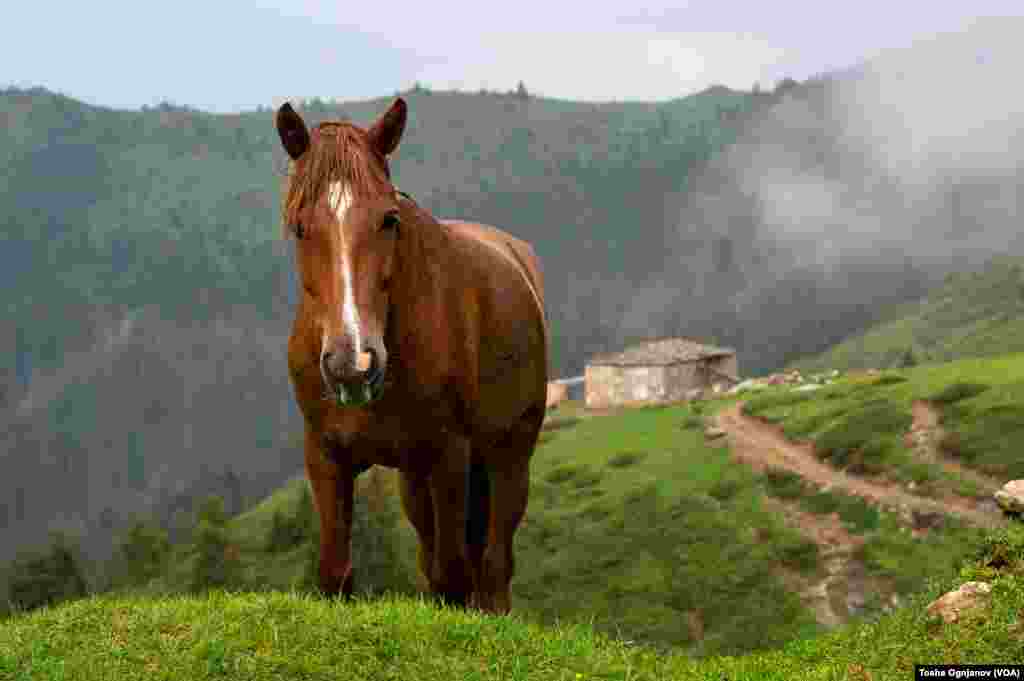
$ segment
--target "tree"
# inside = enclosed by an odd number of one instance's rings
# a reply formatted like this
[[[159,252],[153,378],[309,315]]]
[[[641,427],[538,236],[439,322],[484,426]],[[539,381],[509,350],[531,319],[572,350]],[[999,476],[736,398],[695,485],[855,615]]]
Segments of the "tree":
[[[791,78],[787,77],[777,83],[775,90],[775,94],[780,95],[785,93],[797,87],[799,82]]]
[[[153,522],[137,521],[128,531],[120,544],[120,553],[121,563],[118,567],[125,581],[132,584],[141,584],[157,576],[161,573],[170,550],[170,544],[167,532]]]
[[[204,503],[198,515],[198,521],[193,532],[192,546],[195,559],[192,569],[191,590],[202,591],[213,588],[225,588],[237,583],[240,576],[240,565],[236,547],[230,544],[226,524],[223,500],[216,496],[211,496]]]

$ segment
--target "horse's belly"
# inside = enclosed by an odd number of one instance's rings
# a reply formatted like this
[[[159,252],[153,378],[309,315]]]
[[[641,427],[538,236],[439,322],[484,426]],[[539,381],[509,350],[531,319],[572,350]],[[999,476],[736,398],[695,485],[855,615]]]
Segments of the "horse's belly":
[[[545,358],[543,352],[531,354],[528,359],[518,366],[509,366],[489,376],[482,376],[476,413],[477,430],[496,432],[503,431],[515,425],[527,410],[539,404],[542,408],[546,401],[546,369],[541,363]]]

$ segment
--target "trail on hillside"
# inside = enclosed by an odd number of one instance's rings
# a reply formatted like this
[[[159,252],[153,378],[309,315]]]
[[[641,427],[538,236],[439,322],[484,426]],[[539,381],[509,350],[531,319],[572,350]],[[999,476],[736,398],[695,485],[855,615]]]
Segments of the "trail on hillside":
[[[720,411],[716,417],[717,426],[726,433],[733,457],[759,471],[772,467],[792,471],[823,490],[836,489],[861,498],[873,505],[894,510],[918,536],[946,513],[977,525],[993,528],[1002,522],[1001,514],[977,508],[977,501],[951,495],[939,500],[912,495],[896,482],[857,477],[831,467],[816,457],[812,443],[798,443],[786,439],[781,427],[742,413],[742,402]],[[780,514],[787,524],[818,545],[824,574],[812,579],[786,570],[783,578],[801,597],[820,624],[830,629],[842,624],[864,608],[867,593],[881,596],[884,602],[898,602],[886,579],[869,575],[854,555],[866,538],[849,531],[836,512],[826,515],[804,511],[798,504],[766,496],[765,505]],[[992,489],[993,482],[940,456],[937,445],[942,435],[938,412],[924,402],[914,404],[914,420],[906,441],[916,455],[939,464],[974,481],[984,490]]]
[[[798,505],[766,495],[763,501],[766,509],[782,517],[786,525],[799,531],[818,546],[823,575],[809,576],[781,567],[782,579],[791,590],[800,594],[801,599],[814,615],[819,624],[831,629],[845,623],[849,617],[863,609],[868,593],[885,595],[888,590],[882,580],[871,580],[864,573],[863,566],[854,561],[853,554],[865,541],[865,537],[849,532],[837,513],[817,514],[800,509]]]
[[[944,455],[939,444],[946,433],[941,425],[941,412],[932,404],[923,400],[916,400],[912,405],[912,426],[905,439],[905,444],[912,449],[918,458],[941,466],[947,472],[973,483],[989,497],[1003,485],[998,480],[966,467],[949,457]]]
[[[716,418],[718,427],[725,431],[730,442],[733,456],[758,471],[773,467],[789,470],[818,486],[827,489],[838,489],[848,494],[859,497],[872,504],[890,509],[909,519],[951,514],[975,525],[989,528],[999,526],[1003,521],[1000,513],[979,508],[979,502],[953,496],[935,500],[913,495],[897,483],[876,478],[871,479],[854,476],[825,464],[815,456],[813,444],[792,442],[784,436],[781,427],[741,413],[743,403],[738,403],[719,412]]]

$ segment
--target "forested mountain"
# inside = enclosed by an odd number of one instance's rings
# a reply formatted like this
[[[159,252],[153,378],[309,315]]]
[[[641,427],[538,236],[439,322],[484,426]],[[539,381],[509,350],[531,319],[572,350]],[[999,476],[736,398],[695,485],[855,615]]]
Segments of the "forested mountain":
[[[168,104],[136,112],[97,108],[41,89],[0,91],[0,235],[0,279],[7,314],[0,321],[0,397],[5,428],[0,476],[0,560],[27,542],[45,541],[46,527],[68,526],[89,537],[88,547],[102,555],[112,531],[136,513],[154,514],[170,525],[200,492],[223,493],[231,512],[261,496],[302,467],[295,441],[301,427],[288,387],[283,354],[295,296],[289,245],[280,239],[278,191],[285,166],[269,109],[218,116]],[[579,374],[587,357],[643,337],[683,333],[738,348],[742,374],[762,372],[825,347],[877,320],[879,306],[918,297],[956,263],[913,258],[898,249],[847,251],[823,260],[790,239],[778,219],[777,197],[753,180],[796,168],[860,189],[860,201],[893,193],[878,165],[857,162],[839,115],[845,80],[825,78],[802,84],[786,81],[772,92],[734,92],[721,87],[667,102],[593,104],[534,98],[525,93],[441,93],[418,88],[406,93],[411,118],[394,164],[395,183],[441,217],[467,217],[498,225],[533,243],[542,258],[554,339],[552,375]],[[955,236],[961,219],[989,199],[975,182],[951,174],[945,187],[915,209],[919,217],[932,213]],[[309,123],[340,116],[366,124],[389,104],[390,97],[360,103],[296,102]],[[811,242],[844,232],[847,213],[810,214]],[[1015,193],[1021,185],[1012,172],[999,181]]]

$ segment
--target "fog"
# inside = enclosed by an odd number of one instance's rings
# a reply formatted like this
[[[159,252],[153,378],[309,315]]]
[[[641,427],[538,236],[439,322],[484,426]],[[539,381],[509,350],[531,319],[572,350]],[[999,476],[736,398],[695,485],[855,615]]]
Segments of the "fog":
[[[1017,219],[1024,163],[1024,94],[1014,85],[1016,68],[1024,54],[1020,41],[1024,19],[981,20],[962,31],[882,54],[854,70],[822,77],[788,91],[786,96],[754,117],[737,142],[699,171],[687,191],[666,198],[679,220],[666,223],[664,266],[642,286],[615,286],[605,291],[604,316],[618,315],[624,337],[684,333],[731,344],[739,350],[741,371],[764,371],[795,353],[785,346],[797,333],[804,351],[817,351],[868,323],[889,303],[916,297],[948,270],[976,266],[996,254],[1024,252]],[[683,309],[672,316],[671,300]]]

